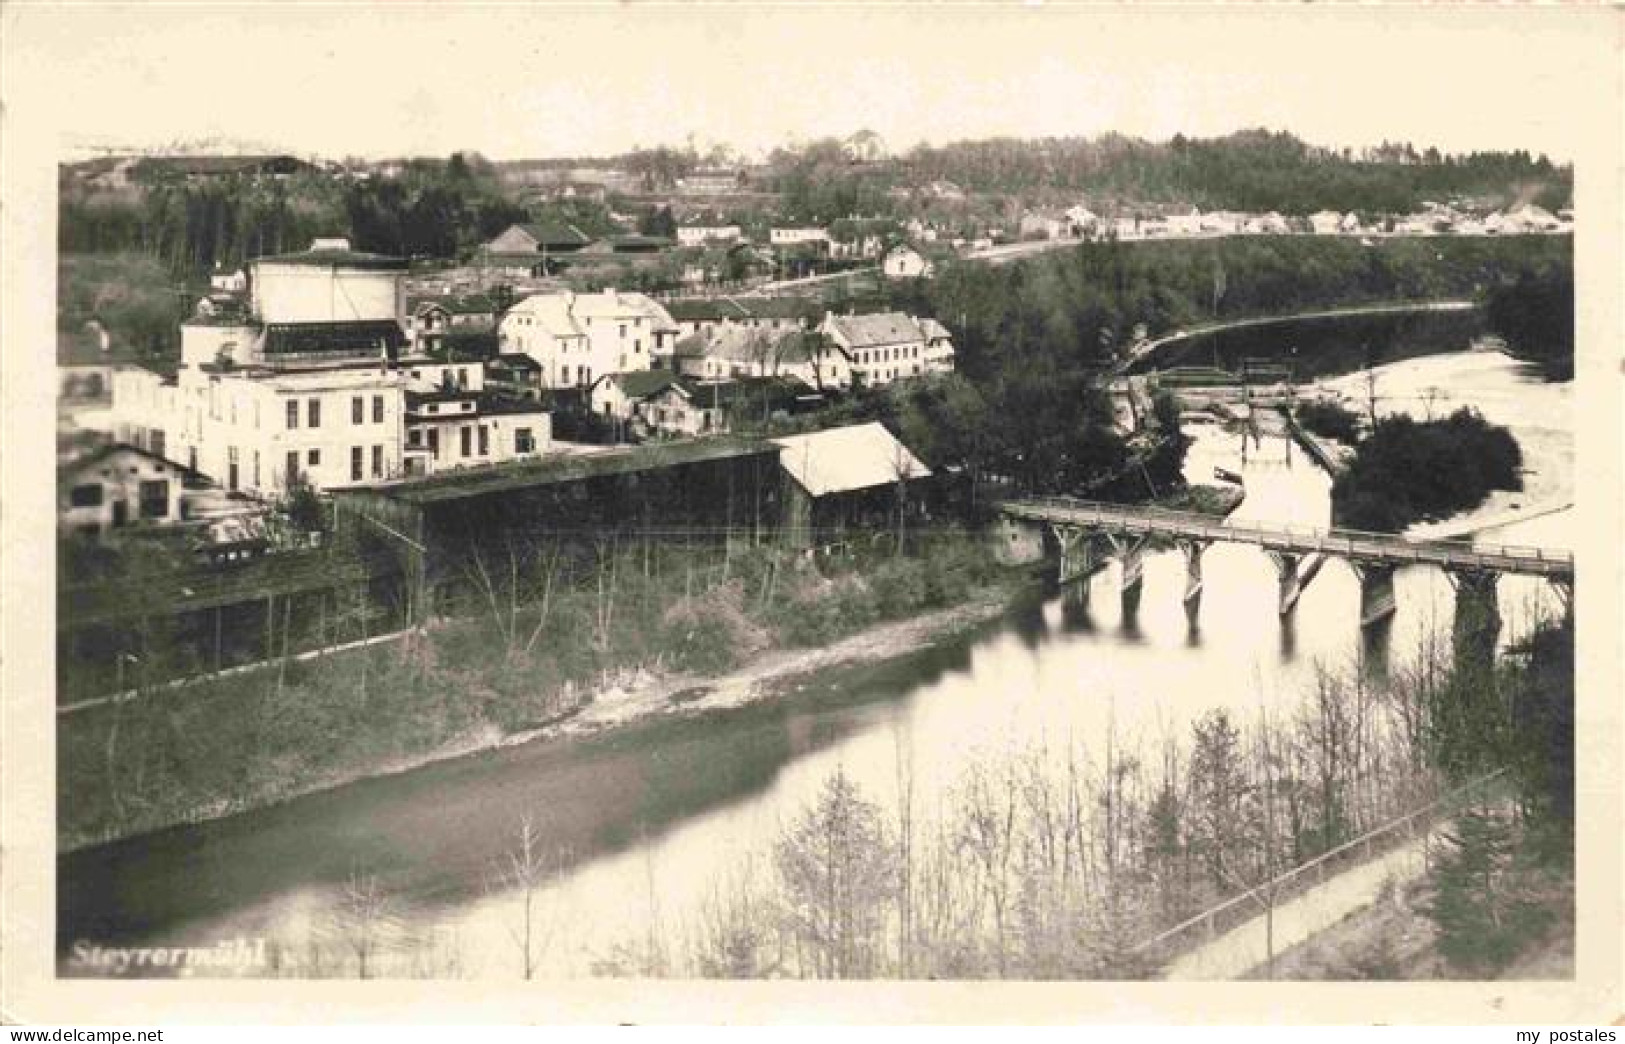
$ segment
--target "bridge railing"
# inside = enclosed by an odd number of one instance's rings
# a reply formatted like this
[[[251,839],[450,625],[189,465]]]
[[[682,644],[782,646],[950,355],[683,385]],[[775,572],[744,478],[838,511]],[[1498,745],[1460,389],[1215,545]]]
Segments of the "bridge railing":
[[[1326,528],[1286,524],[1266,526],[1215,520],[1210,516],[1149,506],[1129,506],[1058,496],[1044,496],[1004,502],[1006,510],[1034,509],[1035,513],[1060,512],[1076,520],[1128,523],[1152,532],[1213,537],[1219,539],[1249,538],[1267,547],[1272,541],[1293,544],[1311,550],[1348,554],[1371,554],[1408,561],[1516,565],[1535,562],[1573,571],[1573,554],[1539,547],[1411,539],[1396,535],[1339,527]]]

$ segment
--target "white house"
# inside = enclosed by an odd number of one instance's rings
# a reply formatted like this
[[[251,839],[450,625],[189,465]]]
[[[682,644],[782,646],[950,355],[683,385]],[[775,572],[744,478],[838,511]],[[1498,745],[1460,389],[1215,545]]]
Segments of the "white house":
[[[499,327],[499,341],[503,354],[526,354],[541,366],[541,386],[547,388],[590,388],[597,378],[606,374],[647,370],[670,357],[679,329],[665,309],[646,295],[608,290],[590,294],[563,293],[531,295],[508,310]]]
[[[677,230],[677,239],[680,246],[693,247],[703,246],[709,243],[722,243],[733,242],[744,238],[742,227],[735,224],[695,224],[679,226]]]
[[[1337,235],[1342,229],[1343,215],[1337,212],[1329,210],[1323,210],[1310,215],[1308,219],[1311,230],[1315,235]]]
[[[774,246],[792,246],[806,244],[829,243],[829,236],[826,229],[812,226],[789,226],[770,228],[770,244]]]
[[[819,330],[845,355],[851,367],[854,382],[870,387],[885,385],[895,380],[951,371],[953,367],[953,350],[947,330],[933,320],[917,320],[905,314],[893,312],[864,315],[840,316],[830,313]]]
[[[886,253],[882,261],[882,270],[888,278],[928,278],[934,273],[934,265],[917,251],[906,245],[897,245]]]
[[[58,521],[60,533],[105,537],[115,530],[173,525],[183,520],[182,494],[188,470],[169,460],[133,445],[113,444],[100,447],[61,468],[58,475]]]

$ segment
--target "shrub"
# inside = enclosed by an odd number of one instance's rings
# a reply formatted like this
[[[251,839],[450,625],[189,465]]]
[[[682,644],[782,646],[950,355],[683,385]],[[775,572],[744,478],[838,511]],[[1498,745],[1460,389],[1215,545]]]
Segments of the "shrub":
[[[1299,405],[1296,412],[1296,418],[1303,428],[1316,435],[1352,444],[1359,440],[1359,418],[1354,412],[1337,403],[1329,402],[1310,401]]]

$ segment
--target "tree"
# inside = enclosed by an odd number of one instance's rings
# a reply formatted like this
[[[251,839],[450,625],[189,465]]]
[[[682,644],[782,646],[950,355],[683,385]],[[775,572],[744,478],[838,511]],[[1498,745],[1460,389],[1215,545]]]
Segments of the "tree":
[[[868,801],[841,769],[827,778],[815,802],[782,834],[775,847],[775,859],[782,888],[781,899],[784,922],[794,940],[802,970],[820,978],[851,978],[872,976],[879,971],[884,945],[884,917],[896,887],[896,851],[877,806]]]

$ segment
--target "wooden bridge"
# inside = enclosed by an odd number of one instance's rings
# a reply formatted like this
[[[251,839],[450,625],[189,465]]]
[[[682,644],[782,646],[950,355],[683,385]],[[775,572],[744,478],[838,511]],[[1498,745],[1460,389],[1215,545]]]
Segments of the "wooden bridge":
[[[1279,613],[1286,616],[1329,558],[1343,559],[1361,580],[1361,624],[1371,627],[1395,612],[1392,575],[1401,566],[1421,564],[1442,568],[1462,598],[1485,620],[1496,619],[1495,584],[1501,574],[1520,574],[1550,580],[1568,606],[1575,571],[1571,553],[1541,548],[1408,539],[1400,536],[1344,529],[1233,523],[1208,515],[1054,497],[1004,501],[999,509],[1010,522],[1045,527],[1060,550],[1060,581],[1086,580],[1114,558],[1121,562],[1124,602],[1137,601],[1142,580],[1142,554],[1154,540],[1173,544],[1183,551],[1187,560],[1186,606],[1193,617],[1202,591],[1201,554],[1214,541],[1260,546],[1275,566],[1280,580]]]

